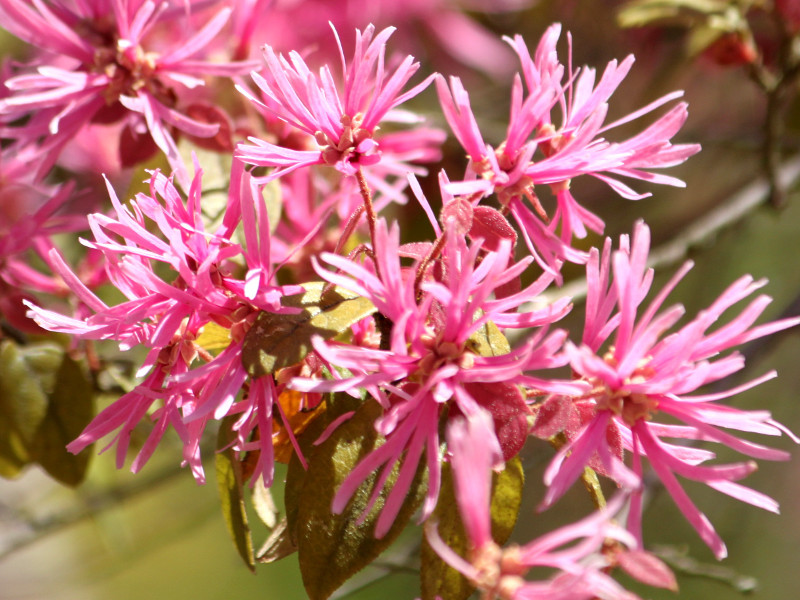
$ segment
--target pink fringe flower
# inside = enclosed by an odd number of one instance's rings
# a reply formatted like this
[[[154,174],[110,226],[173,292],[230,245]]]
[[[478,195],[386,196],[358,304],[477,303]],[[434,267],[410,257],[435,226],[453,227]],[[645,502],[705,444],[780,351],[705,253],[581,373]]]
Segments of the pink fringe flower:
[[[13,93],[0,101],[0,123],[8,123],[28,116],[26,124],[2,127],[0,134],[27,144],[40,144],[40,151],[46,155],[40,175],[54,163],[65,144],[80,133],[86,124],[124,121],[128,124],[121,137],[121,151],[131,152],[130,146],[147,146],[141,136],[145,133],[167,157],[182,184],[188,188],[189,179],[170,129],[175,128],[192,136],[212,137],[220,126],[195,120],[182,113],[177,101],[185,90],[204,85],[204,76],[217,75],[228,76],[245,72],[251,65],[232,63],[213,64],[196,58],[227,22],[231,9],[222,7],[199,31],[189,34],[190,29],[176,26],[178,19],[186,16],[193,2],[155,2],[151,0],[121,0],[68,3],[47,1],[0,0],[0,21],[9,32],[42,51],[38,66],[8,79],[5,84]],[[159,31],[155,43],[148,39],[153,31]]]
[[[623,496],[615,497],[604,511],[599,511],[576,523],[562,527],[522,546],[512,545],[503,549],[492,540],[490,523],[491,469],[502,468],[502,458],[488,413],[477,412],[448,422],[446,433],[459,512],[467,534],[468,550],[466,558],[458,555],[439,537],[434,521],[426,525],[426,537],[431,546],[443,560],[470,580],[486,597],[508,600],[636,600],[637,596],[625,590],[602,570],[611,564],[601,552],[605,544],[612,540],[630,547],[636,547],[636,539],[609,520],[622,506]],[[533,568],[553,568],[556,572],[549,580],[527,581],[522,577]]]
[[[609,99],[626,76],[633,62],[631,55],[621,63],[610,62],[596,85],[595,70],[587,67],[573,72],[572,65],[563,66],[558,60],[556,48],[561,26],[553,24],[546,32],[532,58],[521,37],[506,38],[521,60],[523,77],[516,76],[513,83],[509,125],[503,142],[495,148],[485,143],[471,108],[468,94],[458,78],[451,77],[449,86],[441,75],[436,80],[437,91],[446,119],[470,158],[465,181],[452,183],[449,189],[455,194],[497,195],[499,202],[508,208],[522,228],[531,251],[545,268],[558,272],[558,259],[585,263],[586,255],[569,248],[573,237],[585,238],[588,229],[602,234],[604,222],[577,202],[570,192],[570,180],[583,175],[590,175],[604,181],[623,197],[637,199],[650,195],[637,193],[614,177],[619,176],[683,187],[681,180],[649,171],[679,164],[700,149],[696,144],[671,145],[670,141],[687,119],[687,105],[681,102],[642,132],[623,142],[609,142],[602,137],[607,131],[644,115],[680,96],[681,92],[669,94],[613,123],[605,123]],[[538,184],[551,188],[557,204],[552,217],[546,214],[535,189]],[[557,125],[551,114],[558,106],[563,116]]]
[[[110,446],[116,443],[118,468],[124,463],[133,429],[143,419],[155,420],[155,425],[131,467],[136,472],[148,461],[169,425],[176,430],[184,445],[184,460],[199,481],[205,481],[198,447],[207,423],[235,413],[240,415],[233,428],[239,435],[234,450],[252,451],[251,432],[260,428],[261,461],[259,474],[268,485],[272,478],[272,407],[278,393],[270,376],[251,381],[246,395],[236,402],[248,376],[241,362],[243,338],[261,310],[282,313],[281,296],[302,291],[296,286],[274,286],[266,210],[240,165],[233,170],[228,206],[218,231],[206,232],[201,211],[201,172],[196,164],[196,173],[185,202],[171,180],[156,171],[151,176],[149,194],[140,193],[126,208],[108,186],[116,217],[95,214],[88,217],[94,240],[83,242],[104,255],[109,280],[128,300],[110,307],[85,286],[54,249],[50,257],[55,269],[75,295],[93,313],[84,319],[72,318],[31,305],[31,314],[43,328],[71,334],[81,339],[116,340],[123,352],[142,345],[149,350],[138,373],[147,378],[101,412],[67,448],[74,453],[116,431]],[[230,344],[216,357],[203,347],[201,339],[206,326],[221,326],[229,331]],[[244,233],[245,248],[230,240],[239,225]],[[235,259],[245,263],[244,276],[239,276],[241,270]]]
[[[774,371],[727,391],[690,395],[702,386],[722,379],[744,368],[744,357],[737,352],[723,354],[737,346],[798,324],[800,318],[785,319],[758,326],[752,325],[772,299],[764,295],[756,297],[742,312],[725,325],[709,331],[722,314],[766,284],[746,276],[735,282],[709,307],[672,334],[664,335],[684,315],[682,306],[674,306],[657,313],[670,292],[692,265],[686,263],[643,311],[639,311],[654,279],[652,270],[646,267],[649,245],[649,229],[641,221],[635,225],[632,242],[622,236],[619,250],[611,254],[608,241],[602,256],[593,249],[587,266],[588,291],[583,342],[579,347],[568,342],[565,348],[575,375],[591,385],[591,392],[573,400],[578,408],[590,415],[584,427],[560,450],[544,474],[548,489],[542,505],[549,506],[578,478],[592,457],[597,457],[607,473],[634,492],[628,527],[641,539],[641,491],[642,457],[646,457],[686,518],[719,559],[726,555],[725,546],[704,514],[697,509],[678,482],[675,475],[702,482],[723,493],[756,506],[777,512],[777,502],[736,482],[757,468],[752,461],[706,467],[702,464],[716,456],[709,450],[667,443],[662,437],[717,442],[755,459],[788,460],[788,453],[736,437],[723,428],[774,436],[786,433],[798,441],[786,428],[772,420],[768,411],[743,411],[716,403],[774,377]],[[633,472],[625,466],[608,441],[619,434],[625,447],[633,453]],[[661,414],[684,424],[676,425],[656,421]],[[600,348],[614,333],[614,343],[602,354]]]
[[[551,368],[564,364],[558,352],[565,334],[559,330],[546,337],[543,329],[569,311],[568,298],[535,312],[516,312],[521,304],[538,296],[552,280],[546,275],[515,295],[494,299],[490,297],[497,288],[518,277],[530,261],[509,264],[510,243],[501,243],[497,251],[485,253],[479,264],[476,259],[483,248],[477,243],[470,246],[451,229],[447,235],[441,267],[445,275],[441,281],[426,280],[419,286],[421,297],[418,301],[414,270],[401,267],[398,227],[387,228],[383,219],[376,224],[376,267],[331,254],[322,254],[322,258],[339,272],[319,271],[326,280],[368,298],[392,325],[387,350],[353,346],[315,340],[314,349],[328,364],[349,369],[353,376],[334,380],[295,379],[288,385],[301,391],[354,391],[365,388],[386,410],[375,426],[387,442],[364,458],[346,479],[334,497],[333,511],[342,511],[353,493],[368,475],[380,469],[382,482],[402,458],[401,471],[375,527],[378,538],[388,531],[404,499],[413,476],[424,453],[429,474],[428,493],[422,512],[425,519],[436,505],[440,482],[438,426],[443,407],[449,404],[451,413],[473,414],[485,405],[507,426],[500,441],[508,444],[510,456],[520,449],[515,440],[527,438],[526,404],[518,386],[524,384],[543,389],[573,389],[572,384],[545,381],[523,374],[527,370]],[[489,321],[505,328],[538,327],[540,331],[511,353],[484,357],[473,352],[470,337]],[[508,419],[501,418],[504,410],[514,415]]]
[[[276,168],[263,182],[299,168],[320,164],[330,165],[346,175],[353,175],[359,168],[389,161],[391,169],[404,175],[409,168],[390,152],[384,156],[384,151],[393,149],[392,136],[384,142],[375,137],[379,122],[386,121],[409,123],[419,122],[421,118],[396,108],[418,94],[431,82],[432,76],[407,91],[401,91],[420,66],[409,55],[391,72],[385,67],[385,45],[395,28],[384,29],[376,35],[374,26],[370,25],[362,32],[356,29],[356,45],[352,60],[348,64],[340,43],[343,87],[340,92],[330,70],[326,65],[315,75],[297,52],[291,52],[288,58],[276,54],[271,46],[266,46],[264,52],[267,70],[264,77],[254,71],[251,76],[263,94],[263,101],[256,98],[243,88],[238,89],[260,108],[310,136],[314,149],[300,150],[282,147],[253,137],[249,138],[253,145],[239,144],[236,155],[248,164]],[[425,148],[442,142],[442,133],[423,129],[415,132],[415,148]],[[422,159],[429,160],[435,156],[429,150],[422,153]]]

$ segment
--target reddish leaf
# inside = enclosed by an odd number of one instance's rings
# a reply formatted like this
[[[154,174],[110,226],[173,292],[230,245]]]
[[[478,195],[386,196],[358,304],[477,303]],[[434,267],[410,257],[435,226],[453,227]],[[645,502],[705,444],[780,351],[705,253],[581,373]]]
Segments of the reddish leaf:
[[[510,240],[512,244],[512,249],[516,244],[517,236],[516,232],[506,218],[497,210],[491,207],[485,206],[478,206],[473,209],[473,214],[472,225],[469,231],[469,238],[482,238],[484,241],[483,247],[492,251],[496,251],[499,247],[501,240]]]
[[[130,125],[126,125],[121,132],[119,144],[119,154],[120,162],[123,167],[130,167],[135,166],[151,158],[158,152],[158,148],[148,132],[140,133],[134,130]]]
[[[483,248],[490,251],[497,251],[502,240],[510,240],[512,252],[509,261],[509,266],[513,261],[513,251],[516,245],[517,237],[516,232],[505,217],[496,209],[486,206],[478,206],[474,208],[472,225],[469,231],[469,237],[473,239],[480,238],[484,240]],[[495,292],[498,299],[512,295],[521,289],[521,283],[518,277],[500,286]]]
[[[231,120],[225,111],[218,107],[207,104],[195,103],[186,108],[186,115],[195,121],[207,124],[216,124],[220,126],[215,136],[207,137],[187,136],[196,145],[205,149],[217,152],[232,152],[234,147],[232,131],[233,131]]]
[[[400,256],[417,260],[421,260],[427,256],[433,245],[429,242],[411,242],[413,243],[404,244],[400,246],[398,253]]]
[[[478,382],[464,384],[466,391],[484,408],[492,415],[496,434],[502,450],[504,460],[508,461],[519,453],[527,439],[529,428],[527,419],[531,412],[520,389],[515,385],[504,383],[494,383],[490,384]]]
[[[440,220],[443,226],[447,229],[447,223],[453,221],[456,225],[456,233],[459,235],[464,235],[471,231],[473,227],[473,216],[474,210],[472,204],[462,197],[456,197],[444,205],[441,211]]]
[[[568,431],[573,428],[577,417],[573,404],[570,398],[556,395],[557,396],[551,396],[534,408],[536,417],[533,426],[531,430],[531,434],[542,439],[548,439],[563,431]]]
[[[739,32],[726,32],[705,49],[704,54],[717,64],[721,66],[739,66],[753,63],[758,57],[758,52],[752,41]]]

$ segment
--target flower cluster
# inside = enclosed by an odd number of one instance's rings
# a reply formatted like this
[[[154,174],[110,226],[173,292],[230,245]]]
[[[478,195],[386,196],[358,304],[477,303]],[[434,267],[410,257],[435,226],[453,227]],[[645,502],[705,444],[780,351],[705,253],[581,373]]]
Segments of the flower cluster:
[[[687,105],[679,101],[636,134],[616,142],[605,137],[682,96],[674,92],[609,123],[609,101],[632,67],[633,58],[610,62],[599,76],[591,67],[576,68],[558,58],[559,25],[548,28],[532,55],[521,36],[488,42],[485,32],[447,3],[411,2],[398,9],[398,22],[438,15],[473,35],[482,65],[510,47],[521,65],[511,84],[510,116],[504,139],[487,144],[461,78],[433,74],[418,79],[419,61],[389,52],[394,27],[355,29],[355,45],[331,23],[336,52],[281,49],[287,42],[275,31],[256,62],[251,42],[272,29],[261,17],[290,18],[298,12],[255,0],[229,2],[128,0],[75,2],[0,0],[2,26],[32,46],[30,62],[4,69],[0,111],[0,216],[0,331],[51,331],[72,336],[71,354],[86,361],[96,388],[108,395],[111,372],[124,388],[66,448],[76,454],[98,441],[116,449],[116,466],[141,470],[171,428],[181,442],[183,463],[204,483],[203,448],[213,431],[232,471],[217,466],[224,486],[272,485],[276,460],[288,463],[286,528],[276,546],[298,547],[302,565],[325,543],[347,578],[375,548],[384,548],[415,512],[425,525],[424,549],[489,599],[635,599],[611,576],[617,567],[649,585],[675,588],[670,570],[647,550],[642,528],[646,464],[657,475],[691,525],[719,559],[726,555],[724,543],[675,477],[698,481],[739,500],[776,512],[776,501],[737,482],[756,469],[753,461],[708,465],[717,455],[698,442],[727,446],[752,459],[785,460],[788,454],[728,431],[797,438],[764,410],[742,411],[721,402],[776,375],[771,371],[746,383],[725,386],[725,378],[744,369],[741,345],[799,324],[796,317],[756,325],[770,298],[759,295],[721,326],[716,324],[765,284],[745,275],[706,309],[682,325],[683,308],[664,304],[690,264],[655,293],[648,263],[650,230],[641,220],[613,247],[578,249],[574,240],[604,232],[604,221],[572,196],[571,181],[586,175],[600,180],[625,199],[645,198],[619,178],[681,187],[682,181],[658,171],[686,161],[700,146],[672,142],[687,118]],[[550,454],[539,509],[550,508],[578,479],[601,475],[620,488],[606,504],[600,485],[590,486],[597,512],[525,544],[506,543],[520,506],[521,482],[510,483],[524,445]],[[105,179],[111,206],[82,217],[76,183],[52,180],[90,146],[97,126],[111,126],[122,168],[143,166],[155,153],[167,160],[120,200],[121,173]],[[464,175],[437,174],[441,208],[437,214],[417,177],[442,157],[445,134],[412,107],[433,82],[445,120],[466,154]],[[578,341],[562,322],[581,303],[558,293],[565,261],[586,266],[585,330]],[[411,199],[430,234],[414,243],[386,206]],[[86,257],[74,267],[75,247],[61,247],[52,234],[74,233],[86,224]],[[320,589],[313,573],[303,572],[308,589]],[[228,28],[235,40],[227,45],[219,34]],[[134,363],[130,380],[119,374]],[[340,532],[362,527],[346,540]]]

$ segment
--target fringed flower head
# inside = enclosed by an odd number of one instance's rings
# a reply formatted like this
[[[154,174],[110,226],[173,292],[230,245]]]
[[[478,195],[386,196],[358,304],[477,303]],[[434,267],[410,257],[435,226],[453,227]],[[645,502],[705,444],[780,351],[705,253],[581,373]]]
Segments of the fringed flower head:
[[[302,391],[356,391],[364,388],[385,410],[374,426],[388,441],[368,455],[354,469],[338,490],[332,509],[339,513],[364,479],[377,470],[386,475],[402,460],[401,481],[392,488],[377,524],[376,535],[381,536],[389,529],[407,492],[409,480],[402,477],[405,470],[413,474],[425,454],[429,475],[428,492],[422,515],[425,519],[435,507],[440,485],[439,430],[441,416],[489,411],[495,417],[499,443],[507,459],[518,452],[527,437],[527,404],[520,385],[580,392],[580,385],[535,379],[525,371],[563,366],[563,360],[558,351],[565,337],[562,330],[546,335],[546,327],[561,318],[569,309],[568,299],[532,312],[517,312],[522,304],[536,298],[553,279],[546,275],[514,295],[497,297],[497,290],[520,275],[530,261],[511,261],[511,243],[501,243],[494,251],[485,251],[480,241],[468,245],[451,221],[440,239],[444,242],[432,276],[429,261],[420,260],[412,267],[402,267],[400,258],[409,252],[399,245],[399,230],[379,220],[375,242],[375,262],[360,263],[338,256],[323,253],[322,258],[339,272],[319,271],[326,280],[369,299],[390,324],[381,349],[318,341],[313,345],[318,355],[331,366],[346,369],[353,375],[330,380],[296,379],[289,386]],[[512,351],[497,327],[507,328],[537,327],[537,331],[525,343]]]
[[[101,412],[67,448],[75,453],[115,431],[118,468],[124,464],[133,428],[144,419],[152,419],[156,424],[131,466],[137,472],[149,459],[168,427],[175,428],[184,445],[184,459],[200,482],[204,480],[199,443],[208,422],[233,414],[240,415],[232,430],[239,434],[233,449],[243,452],[254,449],[251,437],[265,447],[264,457],[272,457],[272,407],[280,393],[270,375],[252,381],[240,398],[248,374],[241,360],[244,337],[261,311],[282,312],[281,296],[301,290],[296,286],[274,286],[266,211],[240,166],[233,171],[228,204],[219,229],[207,232],[201,208],[201,171],[196,163],[196,173],[185,201],[170,179],[158,172],[151,173],[149,193],[140,193],[126,207],[108,186],[115,215],[92,214],[88,221],[95,239],[83,243],[104,255],[109,282],[128,299],[110,307],[83,283],[54,249],[49,257],[55,269],[90,314],[84,318],[69,317],[31,305],[31,314],[43,328],[72,334],[83,340],[115,340],[123,351],[142,346],[148,351],[138,372],[145,379]],[[272,477],[272,460],[262,461],[257,475],[269,483]],[[244,246],[231,240],[238,227],[242,227]],[[207,348],[209,337],[216,339],[214,351]],[[261,435],[250,435],[258,428]]]
[[[471,108],[468,94],[458,78],[451,77],[449,85],[440,75],[435,83],[447,122],[470,158],[465,180],[451,184],[451,191],[461,194],[496,195],[500,203],[512,213],[522,229],[531,250],[545,268],[558,272],[560,259],[585,263],[586,255],[571,248],[573,237],[584,238],[588,229],[602,234],[604,222],[577,202],[570,192],[570,180],[583,175],[590,175],[604,181],[623,197],[637,199],[644,197],[615,178],[620,176],[662,184],[682,186],[681,180],[650,171],[679,164],[700,149],[696,144],[672,145],[670,141],[687,119],[687,104],[679,103],[642,132],[623,142],[609,142],[603,136],[611,129],[638,118],[679,97],[683,92],[669,94],[612,123],[605,123],[609,100],[627,74],[633,62],[631,55],[621,63],[611,61],[597,82],[595,70],[587,67],[574,71],[571,64],[564,65],[559,62],[556,49],[561,27],[553,24],[546,32],[532,58],[521,36],[507,38],[522,63],[522,78],[517,74],[512,87],[510,117],[505,139],[496,148],[485,142]],[[536,186],[547,186],[555,197],[556,207],[551,215],[545,211]],[[560,123],[551,115],[556,109],[561,112]]]
[[[277,168],[266,180],[308,165],[323,164],[332,166],[346,175],[353,175],[359,168],[374,165],[382,160],[383,146],[375,134],[381,121],[416,122],[422,120],[409,112],[397,110],[399,106],[422,91],[432,81],[432,75],[406,92],[402,91],[420,65],[407,55],[393,71],[387,68],[385,53],[387,41],[395,28],[387,28],[376,34],[374,26],[370,25],[363,31],[356,30],[356,42],[352,60],[348,62],[339,42],[342,72],[340,86],[327,64],[314,74],[297,52],[291,52],[288,57],[276,54],[272,47],[266,46],[264,50],[266,65],[265,76],[255,72],[251,76],[263,94],[259,100],[241,87],[240,91],[265,111],[310,136],[309,143],[315,149],[299,150],[281,147],[251,136],[252,145],[238,145],[237,156],[249,164]],[[428,130],[420,130],[419,137],[423,147],[435,141]]]
[[[204,49],[226,24],[230,14],[230,8],[222,8],[199,30],[187,35],[190,30],[176,25],[192,8],[192,2],[164,2],[124,0],[68,3],[47,1],[0,0],[0,20],[10,32],[43,52],[44,62],[8,79],[5,85],[13,92],[0,103],[0,134],[27,144],[38,144],[46,159],[41,165],[40,176],[52,166],[65,144],[90,123],[126,123],[120,138],[120,152],[133,165],[157,148],[166,154],[182,185],[188,187],[190,180],[179,155],[172,128],[196,137],[211,137],[219,130],[219,124],[198,121],[189,116],[179,101],[185,90],[204,85],[204,77],[214,75],[228,76],[245,72],[252,65],[232,63],[213,64],[204,60]],[[159,31],[157,44],[149,40],[152,31]],[[29,118],[23,125],[11,124],[24,117]]]
[[[719,559],[726,555],[725,546],[708,520],[691,501],[674,475],[702,482],[723,493],[768,510],[777,511],[777,504],[770,498],[735,482],[756,470],[754,461],[708,466],[702,464],[716,457],[713,451],[666,442],[662,438],[714,441],[750,457],[774,460],[788,460],[788,453],[746,440],[725,431],[730,430],[778,436],[784,433],[798,441],[786,428],[772,420],[767,410],[745,411],[717,403],[776,376],[773,372],[728,390],[696,395],[701,386],[719,381],[744,368],[744,357],[733,348],[800,323],[799,317],[753,326],[771,300],[767,295],[756,296],[731,322],[711,330],[723,314],[767,283],[744,276],[732,284],[713,304],[675,332],[668,333],[685,312],[680,305],[661,309],[669,293],[692,265],[687,262],[645,308],[644,302],[652,284],[653,271],[646,266],[650,242],[649,229],[640,221],[635,227],[632,240],[623,235],[619,250],[611,253],[609,240],[602,255],[593,249],[587,267],[588,292],[583,343],[579,346],[567,342],[566,351],[576,377],[589,384],[592,391],[571,401],[587,423],[559,452],[544,475],[548,489],[543,505],[550,505],[578,478],[589,461],[596,457],[604,471],[634,492],[628,527],[641,538],[641,459],[645,456],[687,519]],[[621,436],[623,447],[633,453],[632,471],[622,463],[621,457],[608,441]],[[606,350],[602,349],[613,336],[613,342]]]
[[[442,559],[465,576],[485,597],[503,600],[569,600],[598,598],[604,600],[637,600],[637,596],[627,591],[603,570],[613,563],[602,553],[616,543],[618,552],[624,552],[623,547],[636,548],[636,540],[628,533],[613,523],[612,519],[622,506],[624,496],[616,496],[606,508],[576,523],[562,527],[524,545],[512,545],[502,548],[492,539],[490,509],[492,469],[502,468],[502,457],[493,431],[491,418],[484,411],[449,421],[446,433],[459,513],[467,536],[467,556],[460,556],[441,539],[432,520],[426,525],[426,536],[429,544]],[[530,571],[537,568],[555,569],[555,573],[549,580],[531,581],[523,577]]]

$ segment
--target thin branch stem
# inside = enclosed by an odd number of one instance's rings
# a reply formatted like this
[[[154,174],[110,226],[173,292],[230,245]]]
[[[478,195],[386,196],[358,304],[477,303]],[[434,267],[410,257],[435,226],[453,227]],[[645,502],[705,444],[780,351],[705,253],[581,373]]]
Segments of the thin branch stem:
[[[364,202],[364,207],[368,224],[372,246],[373,253],[377,257],[378,250],[376,246],[376,235],[375,230],[377,219],[372,200],[372,194],[365,177],[360,166],[356,173],[356,178],[358,182],[360,192]],[[378,261],[374,260],[376,275],[380,278],[380,271]]]
[[[785,115],[793,96],[792,92],[800,79],[800,62],[797,58],[794,49],[796,35],[789,30],[784,18],[775,12],[775,27],[779,35],[775,72],[768,69],[760,60],[752,65],[749,72],[751,78],[766,96],[766,112],[764,120],[764,137],[762,145],[762,167],[770,185],[769,202],[774,208],[782,208],[786,202],[786,187],[781,181],[779,174],[780,164],[783,158],[782,151],[783,139],[785,135]]]
[[[173,466],[145,480],[139,479],[130,484],[121,486],[102,493],[86,497],[81,505],[72,507],[68,510],[26,522],[31,532],[7,543],[0,551],[0,561],[16,552],[38,541],[67,528],[94,517],[100,513],[115,507],[146,492],[151,491],[170,481],[175,477],[185,472],[181,469]]]
[[[685,260],[691,250],[747,216],[769,199],[771,190],[770,182],[765,178],[759,178],[739,191],[725,202],[688,226],[671,240],[652,250],[649,255],[648,266],[655,268],[669,266]],[[586,279],[579,279],[570,282],[560,288],[543,294],[544,300],[551,302],[565,296],[570,296],[575,301],[585,298],[586,293]],[[783,163],[777,171],[777,180],[784,189],[800,177],[800,158],[794,158]]]
[[[416,272],[414,286],[415,296],[419,296],[420,288],[422,281],[431,262],[437,258],[444,246],[445,240],[445,234],[442,233],[431,248],[428,253],[419,264]]]

